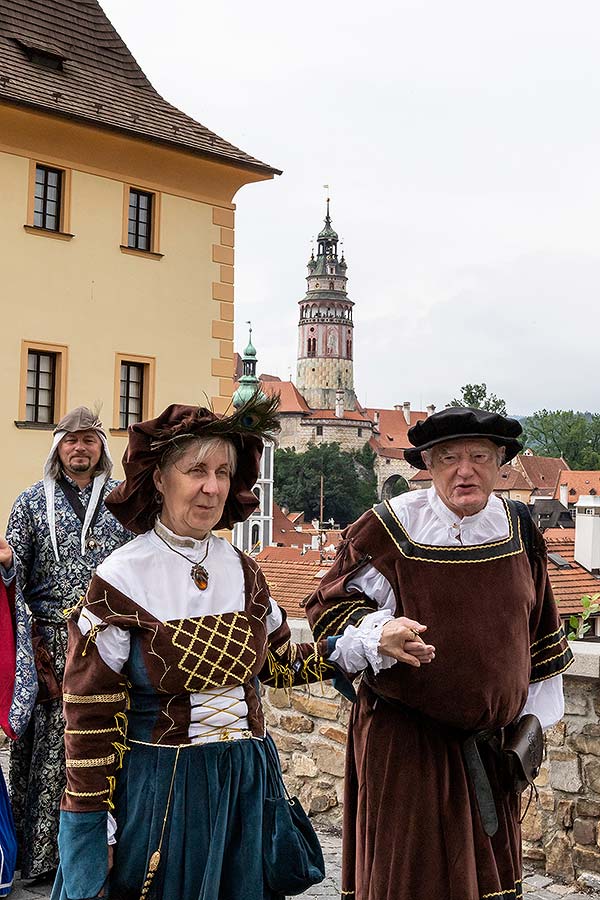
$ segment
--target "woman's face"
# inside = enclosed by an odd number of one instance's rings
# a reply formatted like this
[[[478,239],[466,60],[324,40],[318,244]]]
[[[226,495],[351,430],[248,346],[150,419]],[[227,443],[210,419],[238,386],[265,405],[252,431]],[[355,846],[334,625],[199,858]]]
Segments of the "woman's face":
[[[156,469],[154,473],[154,482],[157,489],[162,495],[163,501],[160,516],[162,523],[174,533],[184,536],[189,536],[199,540],[204,539],[221,518],[230,487],[230,465],[227,447],[225,443],[217,445],[201,462],[197,462],[198,446],[192,446],[174,463],[168,464],[164,470]]]

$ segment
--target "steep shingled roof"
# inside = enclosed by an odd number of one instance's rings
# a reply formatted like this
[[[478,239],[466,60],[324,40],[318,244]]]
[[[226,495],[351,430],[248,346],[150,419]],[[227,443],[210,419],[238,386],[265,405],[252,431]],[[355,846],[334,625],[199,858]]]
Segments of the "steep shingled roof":
[[[222,162],[270,174],[280,174],[276,170],[234,146],[164,100],[150,83],[96,0],[0,0],[0,102],[26,106],[98,127],[121,131],[137,138],[166,144]],[[57,67],[51,68],[43,63],[44,59]]]
[[[564,459],[524,454],[520,454],[516,457],[515,465],[521,468],[527,478],[535,490],[547,492],[551,496],[554,492],[561,470],[568,470],[569,466]]]

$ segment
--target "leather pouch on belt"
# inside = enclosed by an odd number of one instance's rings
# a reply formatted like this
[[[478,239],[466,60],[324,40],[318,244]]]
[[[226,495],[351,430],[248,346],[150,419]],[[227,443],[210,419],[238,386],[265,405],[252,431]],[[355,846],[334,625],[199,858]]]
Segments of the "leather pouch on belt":
[[[53,662],[42,637],[34,622],[32,630],[32,642],[34,659],[38,680],[38,691],[36,703],[42,703],[62,698],[62,690],[61,685],[55,670]]]
[[[536,716],[531,714],[526,714],[517,721],[506,728],[504,737],[503,754],[508,772],[510,790],[521,793],[533,783],[539,772],[543,756],[543,732],[540,722]]]

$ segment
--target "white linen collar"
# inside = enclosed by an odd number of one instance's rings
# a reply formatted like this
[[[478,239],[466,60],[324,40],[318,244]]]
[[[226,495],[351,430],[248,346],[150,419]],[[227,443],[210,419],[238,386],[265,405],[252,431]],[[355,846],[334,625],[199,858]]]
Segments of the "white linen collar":
[[[154,530],[159,538],[174,549],[180,549],[184,548],[192,551],[192,553],[198,553],[206,551],[212,535],[211,531],[206,538],[201,541],[189,536],[183,536],[176,534],[169,529],[161,522],[158,516],[155,521]]]
[[[473,515],[460,518],[449,509],[441,499],[432,485],[427,491],[428,502],[435,515],[446,525],[454,531],[471,526],[480,526],[489,520],[493,520],[494,525],[501,524],[497,521],[500,513],[503,524],[506,518],[502,502],[496,495],[491,494],[485,507]]]

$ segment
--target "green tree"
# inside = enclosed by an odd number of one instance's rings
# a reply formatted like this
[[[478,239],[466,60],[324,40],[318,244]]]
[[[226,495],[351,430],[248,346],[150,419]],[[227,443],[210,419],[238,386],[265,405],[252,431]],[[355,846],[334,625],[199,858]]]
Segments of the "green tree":
[[[539,455],[558,457],[562,456],[572,469],[600,469],[600,415],[578,412],[571,410],[551,410],[541,409],[523,421],[524,433],[522,440],[525,445]]]
[[[468,384],[461,387],[461,397],[453,400],[447,404],[447,407],[467,407],[483,409],[503,415],[507,415],[506,405],[504,400],[491,393],[488,395],[487,390],[487,386],[484,382],[479,384]]]
[[[291,449],[276,450],[274,461],[274,498],[279,505],[286,505],[291,509],[302,510],[308,520],[319,517],[321,475],[323,475],[324,519],[332,518],[343,526],[356,519],[377,500],[376,481],[374,470],[375,455],[367,444],[360,450],[353,453],[342,451],[338,443],[325,443],[318,445],[310,445],[306,452],[300,454]]]

